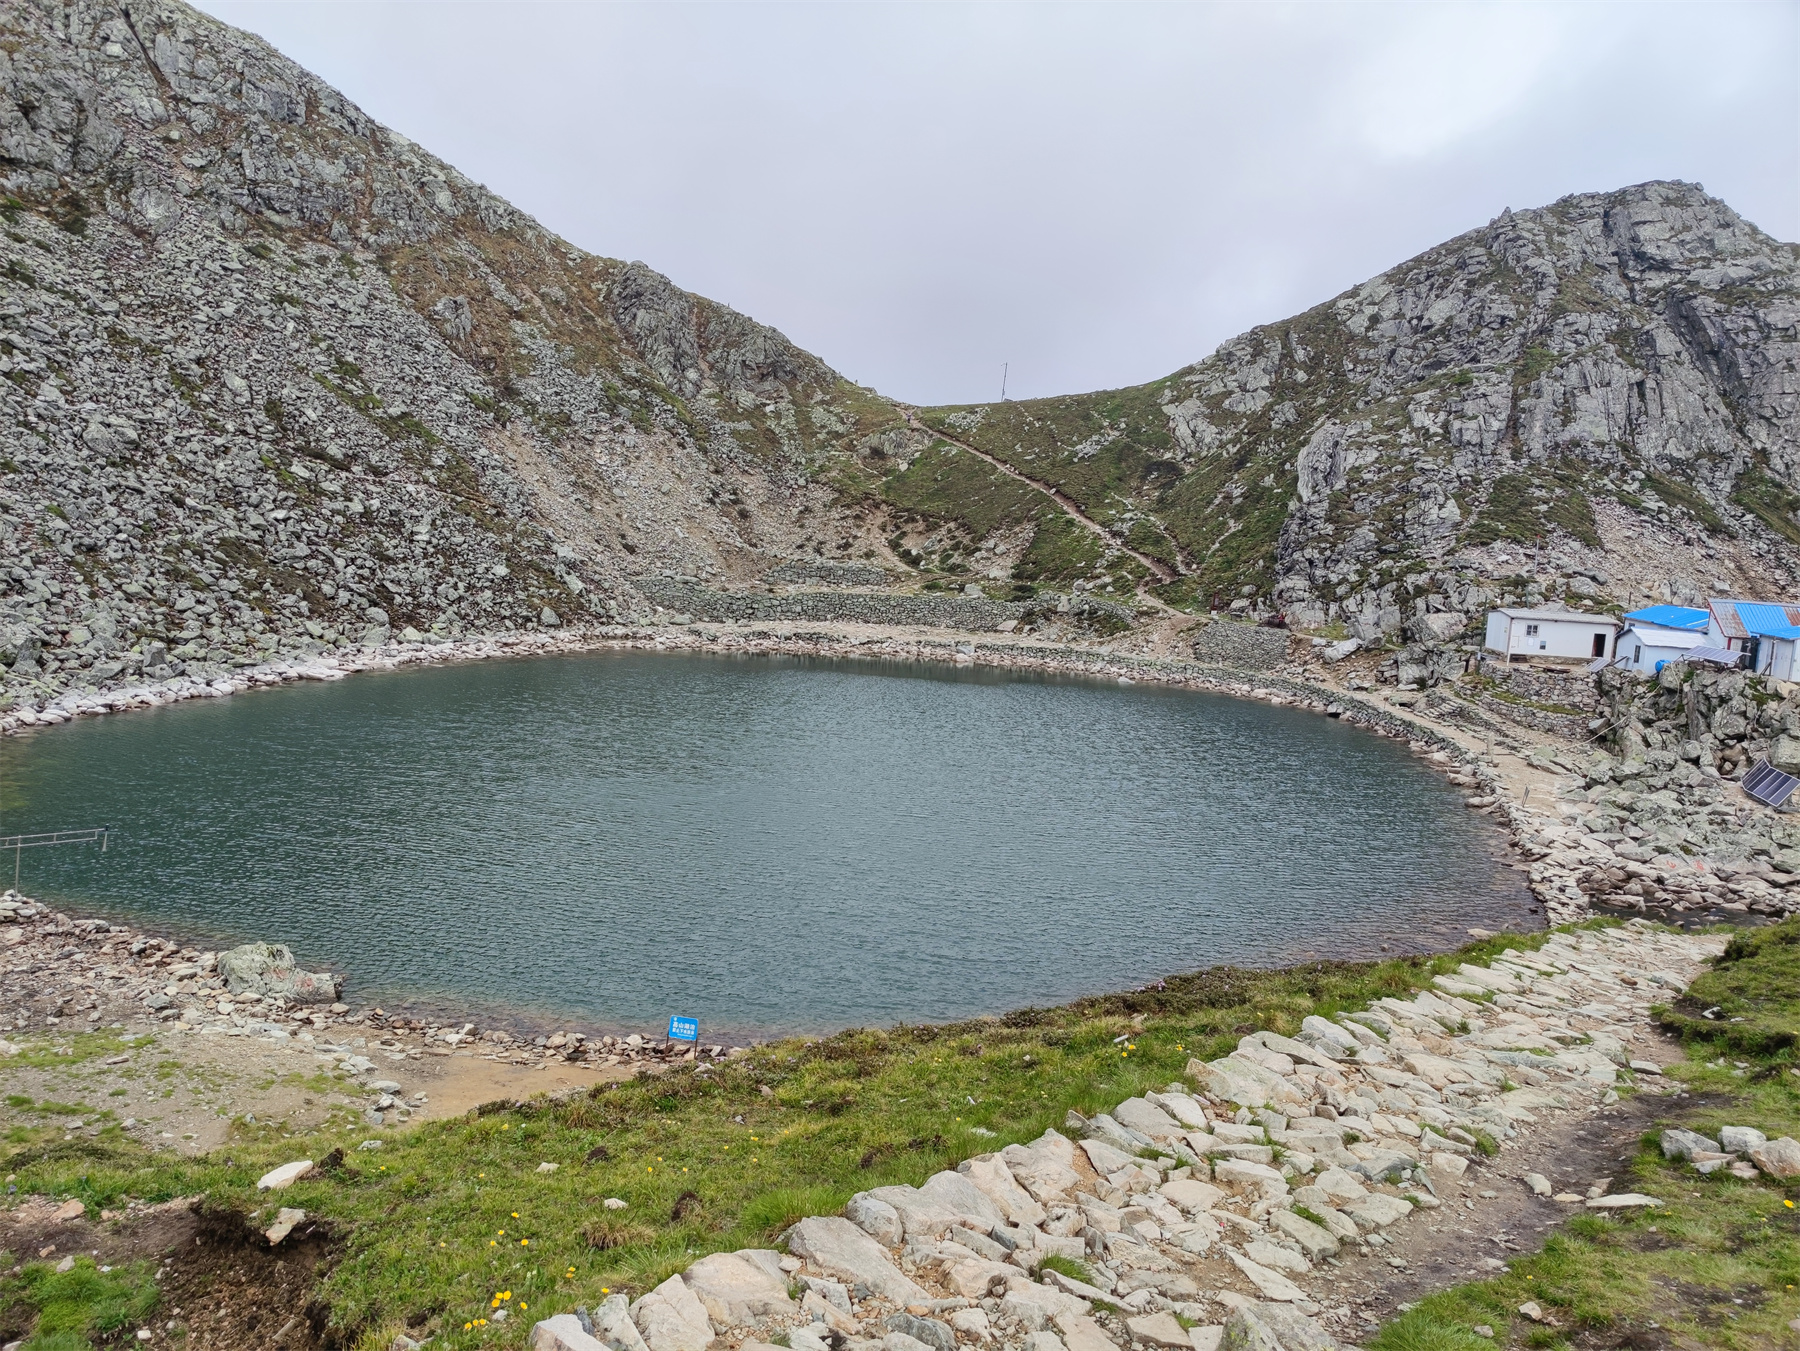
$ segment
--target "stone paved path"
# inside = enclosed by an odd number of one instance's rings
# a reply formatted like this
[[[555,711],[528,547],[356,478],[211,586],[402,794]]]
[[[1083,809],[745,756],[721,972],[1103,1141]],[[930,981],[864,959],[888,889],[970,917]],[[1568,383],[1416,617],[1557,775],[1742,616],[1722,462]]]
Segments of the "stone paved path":
[[[1371,1330],[1369,1264],[1407,1271],[1419,1250],[1479,1226],[1482,1203],[1522,1184],[1508,1158],[1549,1156],[1638,1078],[1654,1085],[1661,1070],[1650,1009],[1684,989],[1725,941],[1632,924],[1618,930],[1556,935],[1531,954],[1510,949],[1486,966],[1466,965],[1408,999],[1386,998],[1334,1021],[1309,1016],[1294,1039],[1265,1032],[1245,1037],[1227,1058],[1190,1062],[1185,1080],[1024,1144],[972,1159],[915,1187],[884,1187],[856,1195],[841,1216],[805,1218],[787,1234],[787,1250],[712,1254],[643,1296],[543,1320],[532,1333],[540,1351],[702,1351],[717,1346],[759,1351],[778,1334],[796,1351],[955,1351],[959,1345],[1014,1351],[1212,1351],[1221,1344],[1325,1349]],[[1587,1190],[1554,1193],[1548,1204],[1570,1211],[1636,1202]],[[1081,1263],[1090,1279],[1080,1281],[1042,1264],[1052,1254]]]

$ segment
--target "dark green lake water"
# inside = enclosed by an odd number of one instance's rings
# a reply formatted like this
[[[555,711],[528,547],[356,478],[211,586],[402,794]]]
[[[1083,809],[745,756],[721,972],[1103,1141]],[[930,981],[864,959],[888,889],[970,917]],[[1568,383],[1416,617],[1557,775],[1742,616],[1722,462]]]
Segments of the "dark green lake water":
[[[109,824],[111,847],[40,850],[24,857],[24,890],[62,905],[220,944],[260,937],[288,941],[307,964],[350,973],[354,998],[482,1011],[505,1005],[604,1029],[653,1029],[678,1012],[723,1035],[951,1018],[1065,1000],[1219,963],[1274,965],[1313,956],[1350,958],[1454,945],[1470,926],[1529,927],[1531,900],[1518,875],[1500,866],[1498,832],[1397,744],[1313,714],[1200,693],[931,666],[651,654],[589,654],[360,675],[46,728],[0,743],[5,833]]]

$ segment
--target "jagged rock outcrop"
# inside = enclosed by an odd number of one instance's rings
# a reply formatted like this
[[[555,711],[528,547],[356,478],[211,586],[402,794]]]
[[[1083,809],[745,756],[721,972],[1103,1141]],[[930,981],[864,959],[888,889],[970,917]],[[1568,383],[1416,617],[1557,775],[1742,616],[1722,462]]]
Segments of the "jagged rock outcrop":
[[[1182,589],[1209,598],[1256,597],[1240,609],[1284,609],[1297,624],[1343,621],[1361,638],[1393,634],[1414,614],[1479,611],[1504,596],[1534,604],[1553,592],[1577,603],[1601,597],[1634,567],[1621,538],[1632,529],[1692,547],[1691,575],[1658,581],[1687,594],[1704,593],[1720,568],[1705,551],[1733,537],[1772,583],[1788,577],[1800,533],[1800,248],[1774,240],[1692,184],[1650,183],[1616,192],[1573,195],[1540,210],[1511,211],[1291,320],[1252,330],[1193,366],[1135,390],[936,412],[933,424],[1063,490],[1191,577]]]

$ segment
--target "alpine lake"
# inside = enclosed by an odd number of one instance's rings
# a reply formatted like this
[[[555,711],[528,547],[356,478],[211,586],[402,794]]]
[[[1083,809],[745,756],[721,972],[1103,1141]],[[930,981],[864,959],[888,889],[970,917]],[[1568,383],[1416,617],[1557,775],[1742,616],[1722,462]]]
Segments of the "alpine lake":
[[[1503,834],[1400,743],[1307,711],[1187,690],[971,667],[824,659],[597,652],[361,674],[38,729],[0,743],[3,833],[109,826],[109,844],[26,851],[20,887],[61,907],[220,947],[255,938],[289,943],[306,967],[348,973],[351,1002],[655,1035],[673,1013],[698,1018],[704,1040],[968,1017],[1140,985],[1217,963],[1265,966],[1454,947],[1470,928],[1541,926],[1521,875],[1505,866]]]

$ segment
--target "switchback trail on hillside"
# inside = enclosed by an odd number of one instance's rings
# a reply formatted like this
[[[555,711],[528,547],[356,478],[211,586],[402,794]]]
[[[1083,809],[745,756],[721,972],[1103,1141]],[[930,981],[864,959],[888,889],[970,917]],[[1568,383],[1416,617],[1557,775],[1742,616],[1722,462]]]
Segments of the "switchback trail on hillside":
[[[906,415],[909,425],[977,457],[1017,481],[1051,498],[1068,516],[1109,545],[1122,551],[1137,561],[1161,582],[1175,581],[1177,574],[1166,565],[1130,547],[1110,531],[1087,515],[1075,501],[1054,486],[1025,474],[1009,464],[992,455],[942,432],[920,425],[914,412],[908,411]]]

